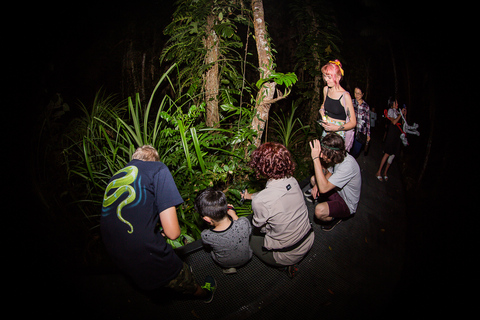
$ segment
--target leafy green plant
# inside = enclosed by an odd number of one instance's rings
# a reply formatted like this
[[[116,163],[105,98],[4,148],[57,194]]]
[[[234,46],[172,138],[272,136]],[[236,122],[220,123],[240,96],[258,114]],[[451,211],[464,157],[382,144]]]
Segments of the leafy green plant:
[[[304,140],[308,135],[309,129],[309,125],[303,125],[301,121],[298,117],[295,117],[295,113],[299,104],[300,100],[296,102],[298,103],[292,102],[292,107],[289,115],[287,116],[282,111],[280,115],[275,112],[271,119],[273,120],[274,126],[272,126],[272,130],[276,133],[282,144],[288,149],[299,142],[303,139]]]
[[[172,22],[165,28],[164,33],[170,37],[161,55],[160,62],[171,61],[177,63],[180,69],[178,74],[179,92],[184,92],[208,103],[212,103],[211,108],[218,111],[218,104],[211,101],[219,99],[221,104],[225,95],[216,91],[219,90],[235,96],[241,100],[243,95],[251,90],[250,86],[245,84],[245,67],[251,64],[237,51],[245,46],[237,32],[237,25],[250,25],[249,12],[241,2],[224,0],[178,0],[176,4],[176,9],[174,13]],[[208,70],[216,70],[209,74]],[[247,31],[247,42],[249,36]]]
[[[285,85],[285,86],[287,90],[285,94],[286,97],[291,91],[291,87],[298,81],[298,79],[295,73],[290,72],[285,74],[284,73],[276,72],[277,73],[273,73],[267,78],[262,78],[258,80],[256,84],[257,88],[259,88],[265,83],[271,81],[273,81],[279,85]]]
[[[249,209],[242,209],[236,191],[245,184],[249,170],[246,165],[246,158],[252,148],[253,130],[247,125],[251,120],[251,112],[250,108],[236,107],[232,101],[227,101],[222,107],[226,113],[220,128],[206,128],[201,115],[205,112],[204,104],[197,105],[193,103],[193,97],[186,95],[174,99],[166,95],[161,98],[158,107],[153,107],[154,96],[158,88],[165,83],[170,83],[169,73],[176,69],[173,65],[158,82],[146,107],[143,107],[137,94],[134,100],[130,98],[112,108],[112,96],[102,98],[99,94],[90,110],[84,107],[85,117],[77,126],[83,129],[69,135],[72,143],[64,152],[70,178],[72,183],[79,182],[87,185],[78,202],[89,219],[98,219],[104,191],[109,179],[129,162],[133,153],[138,146],[152,144],[159,152],[160,158],[169,168],[185,203],[176,209],[182,232],[181,238],[171,242],[175,246],[185,240],[189,242],[200,237],[202,222],[192,204],[198,191],[209,186],[214,186],[225,191],[230,202],[234,203],[246,215]],[[235,125],[239,120],[243,125]]]

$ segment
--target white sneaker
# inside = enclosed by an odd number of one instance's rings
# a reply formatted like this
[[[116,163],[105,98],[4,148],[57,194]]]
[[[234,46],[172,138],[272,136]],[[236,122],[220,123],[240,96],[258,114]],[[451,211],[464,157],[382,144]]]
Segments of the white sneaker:
[[[226,274],[233,274],[237,273],[237,272],[236,268],[232,268],[234,267],[230,268],[223,269],[223,273]]]

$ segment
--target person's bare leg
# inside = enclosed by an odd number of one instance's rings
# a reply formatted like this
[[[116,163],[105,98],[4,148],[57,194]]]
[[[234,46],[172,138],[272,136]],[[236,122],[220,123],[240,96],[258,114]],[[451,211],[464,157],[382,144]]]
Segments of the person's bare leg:
[[[385,153],[383,157],[382,158],[380,166],[376,174],[377,178],[379,176],[381,176],[381,170],[387,160],[387,159],[389,156],[389,155]]]
[[[333,217],[329,217],[329,208],[327,203],[325,202],[321,202],[323,203],[319,203],[315,208],[315,214],[316,218],[322,221],[327,222],[331,221]]]
[[[384,176],[387,176],[387,172],[389,169],[391,165],[391,164],[387,162],[387,164],[384,172]]]
[[[395,155],[389,155],[388,160],[387,158],[387,163],[384,173],[385,180],[388,180],[387,172],[389,169],[395,157]]]

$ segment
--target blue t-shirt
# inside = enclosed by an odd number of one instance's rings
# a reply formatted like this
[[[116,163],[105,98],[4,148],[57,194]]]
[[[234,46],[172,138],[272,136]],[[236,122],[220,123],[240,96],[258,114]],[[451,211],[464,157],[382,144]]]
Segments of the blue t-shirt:
[[[120,269],[132,278],[139,287],[146,290],[152,290],[163,286],[178,275],[182,267],[182,262],[165,240],[159,231],[159,213],[166,209],[183,203],[172,176],[165,164],[158,162],[132,160],[126,167],[116,173],[110,180],[105,192],[100,223],[103,241],[109,254]]]

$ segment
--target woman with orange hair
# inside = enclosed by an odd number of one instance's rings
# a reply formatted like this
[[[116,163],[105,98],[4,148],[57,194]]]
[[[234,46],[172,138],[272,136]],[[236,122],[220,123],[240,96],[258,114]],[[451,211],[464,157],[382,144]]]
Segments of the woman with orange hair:
[[[339,83],[344,74],[340,60],[335,60],[328,63],[321,68],[326,85],[323,90],[324,100],[319,111],[322,117],[322,118],[319,122],[325,130],[323,136],[331,132],[334,132],[340,135],[345,141],[345,148],[348,152],[353,145],[354,129],[356,126],[356,120],[355,113],[351,97],[347,91],[341,87]]]
[[[250,245],[255,255],[264,262],[275,267],[285,267],[289,276],[293,277],[297,269],[296,264],[303,259],[313,245],[314,239],[313,229],[309,221],[308,212],[301,189],[297,181],[293,176],[295,164],[289,151],[281,144],[273,142],[268,142],[263,144],[252,153],[250,164],[258,177],[262,176],[268,179],[265,189],[251,195],[247,191],[243,194],[243,198],[252,200],[253,215],[252,223],[256,228],[251,235]]]

